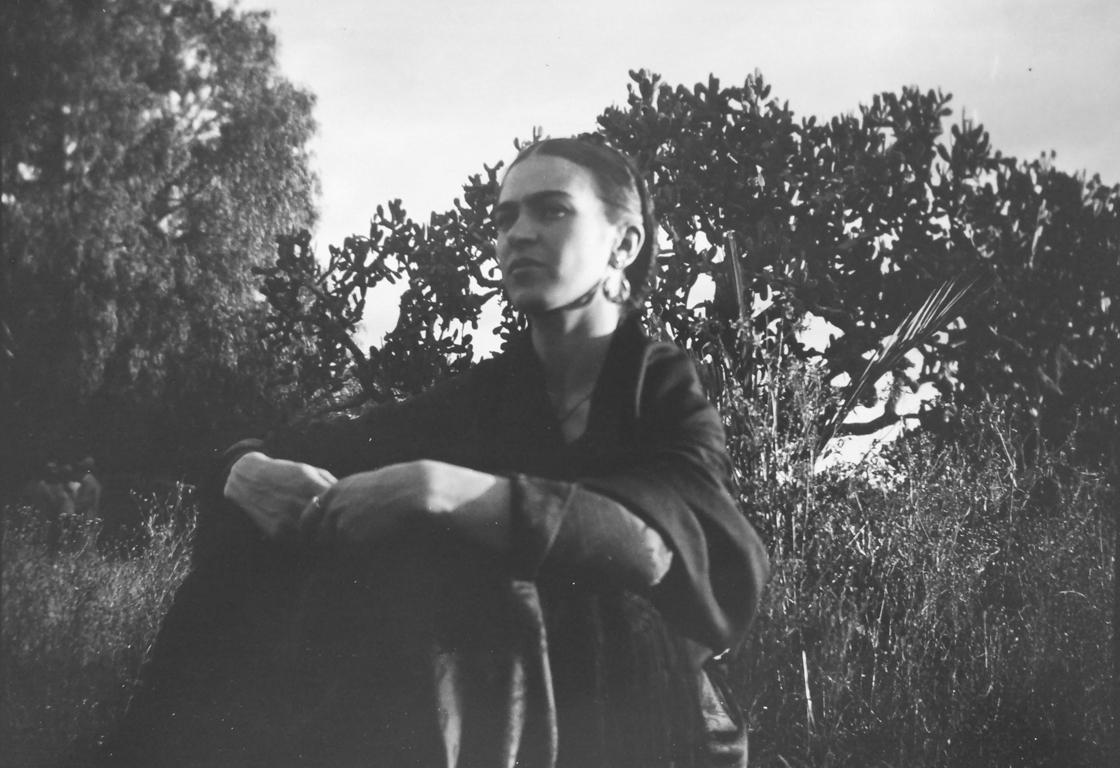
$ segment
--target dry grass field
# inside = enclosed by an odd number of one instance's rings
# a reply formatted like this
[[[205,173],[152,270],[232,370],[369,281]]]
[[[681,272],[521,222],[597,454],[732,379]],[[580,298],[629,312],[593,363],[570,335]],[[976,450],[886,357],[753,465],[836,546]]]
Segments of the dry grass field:
[[[771,547],[774,573],[749,649],[730,661],[730,671],[752,727],[752,766],[797,766],[1105,766],[1115,498],[1099,476],[1067,464],[1061,451],[1011,463],[1017,438],[992,416],[979,420],[968,441],[946,447],[912,436],[867,465],[816,473],[792,461],[769,479],[747,503]],[[47,555],[41,530],[28,508],[8,508],[3,533],[3,765],[50,766],[81,756],[119,717],[144,654],[175,589],[188,568],[192,518],[188,497],[147,498],[146,543],[127,554],[100,552],[94,528],[71,530],[61,554]]]

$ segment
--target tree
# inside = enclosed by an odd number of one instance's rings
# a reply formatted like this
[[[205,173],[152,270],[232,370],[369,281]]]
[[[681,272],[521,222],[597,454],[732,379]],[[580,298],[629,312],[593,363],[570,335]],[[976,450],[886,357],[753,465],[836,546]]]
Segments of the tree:
[[[1120,418],[1116,391],[1120,319],[1115,302],[1120,274],[1120,187],[1056,171],[1045,158],[1025,164],[992,150],[984,128],[965,120],[944,132],[950,96],[914,88],[878,95],[858,112],[818,124],[813,118],[796,121],[787,105],[772,100],[760,75],[748,77],[742,87],[721,88],[717,79],[690,89],[660,84],[657,77],[638,72],[626,108],[608,110],[600,120],[602,133],[615,143],[644,158],[661,189],[660,201],[673,248],[660,312],[682,344],[722,350],[716,357],[732,382],[758,385],[770,356],[813,360],[817,354],[798,345],[796,329],[809,314],[829,320],[841,332],[820,358],[827,379],[842,374],[855,381],[872,352],[908,311],[944,281],[978,276],[988,288],[985,298],[949,331],[922,344],[922,366],[915,373],[896,368],[892,393],[928,382],[940,389],[942,400],[923,416],[927,427],[945,418],[947,405],[1001,398],[1057,440],[1081,414],[1114,435]],[[702,274],[715,281],[715,300],[694,310],[684,300]],[[728,235],[744,243],[737,258],[728,258]],[[747,328],[738,319],[751,314]]]
[[[211,0],[123,0],[94,4],[77,0],[4,3],[3,194],[4,403],[8,453],[0,461],[9,472],[24,457],[62,449],[76,440],[116,454],[118,464],[150,458],[167,465],[174,445],[186,450],[221,438],[207,431],[236,424],[265,414],[275,367],[266,357],[260,337],[265,317],[251,268],[268,260],[276,233],[312,225],[317,182],[309,167],[306,145],[314,130],[313,97],[279,77],[267,14],[215,9]]]
[[[477,330],[484,305],[501,297],[493,246],[495,231],[488,215],[496,196],[498,167],[486,168],[486,181],[476,174],[464,188],[464,202],[456,201],[454,211],[432,214],[428,225],[419,224],[406,215],[398,200],[377,208],[367,236],[348,236],[341,247],[331,247],[329,263],[324,269],[310,250],[309,232],[280,238],[276,263],[255,270],[264,276],[263,291],[272,309],[269,338],[273,349],[288,349],[301,337],[313,336],[317,342],[309,354],[299,356],[306,396],[344,388],[348,380],[359,384],[359,398],[378,402],[420,391],[450,374],[465,369],[473,355],[471,328]],[[359,349],[354,336],[364,309],[366,292],[384,281],[391,282],[407,280],[397,323],[380,348]],[[503,302],[503,324],[495,332],[507,335],[518,321]]]
[[[664,85],[656,75],[633,73],[628,104],[602,113],[599,134],[639,158],[653,182],[663,230],[659,289],[653,299],[650,324],[688,349],[704,366],[714,397],[738,396],[768,384],[774,361],[795,360],[819,366],[825,380],[858,381],[872,355],[906,315],[947,282],[986,285],[986,300],[943,332],[923,339],[917,370],[904,361],[895,367],[883,416],[869,425],[844,425],[849,433],[899,420],[892,403],[904,389],[932,383],[942,395],[921,417],[928,427],[950,418],[955,404],[1004,397],[1027,417],[1069,424],[1079,412],[1118,422],[1116,401],[1118,316],[1120,188],[1059,172],[1043,161],[1022,163],[992,150],[984,129],[964,119],[945,136],[950,96],[911,88],[875,96],[867,107],[824,123],[795,117],[757,73],[738,86],[722,87],[717,79],[689,88]],[[301,321],[317,328],[324,347],[337,351],[327,378],[337,377],[350,359],[368,397],[382,398],[420,389],[470,360],[469,330],[477,327],[484,302],[499,298],[488,211],[497,190],[498,168],[488,167],[469,181],[454,208],[421,226],[393,204],[375,215],[369,237],[351,237],[332,251],[332,268],[317,268],[304,240],[300,250],[318,285],[315,302],[298,298],[308,281],[280,262],[267,271],[277,340],[293,329],[291,306],[303,306]],[[407,280],[400,321],[380,349],[346,348],[347,328],[340,307],[358,308],[366,290],[383,280]],[[802,345],[801,329],[814,317],[828,320],[839,332],[823,353]],[[505,307],[503,334],[517,322]],[[706,284],[712,298],[693,300]]]

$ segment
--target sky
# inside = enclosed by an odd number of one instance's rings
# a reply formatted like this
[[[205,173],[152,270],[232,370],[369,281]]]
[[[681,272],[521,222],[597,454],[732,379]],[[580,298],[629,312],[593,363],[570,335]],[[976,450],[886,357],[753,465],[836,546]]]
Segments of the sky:
[[[449,208],[469,175],[513,154],[512,141],[540,126],[546,134],[565,135],[591,129],[605,107],[626,102],[629,70],[643,68],[661,74],[666,83],[691,85],[714,74],[727,84],[739,84],[757,69],[797,114],[822,118],[855,111],[875,94],[911,85],[953,93],[954,122],[964,114],[988,128],[994,148],[1027,159],[1054,150],[1058,168],[1100,174],[1105,183],[1120,183],[1120,4],[1112,0],[669,0],[567,0],[563,3],[532,0],[241,0],[241,10],[270,10],[278,40],[280,73],[317,95],[318,135],[312,147],[322,190],[316,244],[321,253],[350,234],[365,233],[375,206],[399,197],[414,219]],[[396,315],[391,302],[375,302],[373,327]]]

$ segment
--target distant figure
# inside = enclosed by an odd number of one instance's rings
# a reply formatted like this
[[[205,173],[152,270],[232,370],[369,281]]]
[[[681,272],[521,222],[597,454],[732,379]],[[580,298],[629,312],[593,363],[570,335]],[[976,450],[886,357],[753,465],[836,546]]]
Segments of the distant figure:
[[[78,463],[76,475],[78,479],[78,485],[75,495],[75,513],[83,524],[87,525],[100,519],[100,508],[102,488],[94,473],[95,463],[93,457],[87,456]]]
[[[77,492],[80,486],[80,474],[78,469],[74,466],[68,463],[63,466],[62,471],[62,476],[64,479],[65,488],[72,498],[76,498]]]
[[[32,498],[33,504],[41,515],[45,525],[47,550],[52,554],[57,553],[60,545],[63,520],[72,516],[74,512],[74,497],[70,492],[64,472],[55,461],[48,461],[44,469],[42,477],[35,487]]]

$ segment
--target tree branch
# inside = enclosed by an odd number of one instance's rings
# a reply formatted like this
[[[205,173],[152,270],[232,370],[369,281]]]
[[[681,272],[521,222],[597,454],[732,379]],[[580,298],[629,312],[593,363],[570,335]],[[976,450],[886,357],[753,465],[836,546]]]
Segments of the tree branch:
[[[867,422],[851,423],[846,422],[838,427],[835,434],[837,437],[848,436],[868,435],[906,419],[912,419],[916,420],[920,418],[917,414],[898,414],[885,411],[883,414]]]

